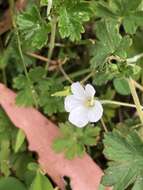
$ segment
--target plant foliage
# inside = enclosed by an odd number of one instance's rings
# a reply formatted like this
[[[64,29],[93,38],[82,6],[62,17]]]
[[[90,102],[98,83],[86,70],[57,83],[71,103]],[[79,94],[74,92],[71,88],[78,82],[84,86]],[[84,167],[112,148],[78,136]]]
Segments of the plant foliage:
[[[143,167],[142,163],[143,159],[143,142],[141,138],[136,131],[131,132],[125,136],[121,134],[117,131],[115,131],[106,135],[105,136],[104,144],[105,146],[104,153],[106,157],[110,160],[111,160],[109,163],[109,167],[106,171],[105,170],[106,174],[103,178],[103,184],[105,185],[114,186],[114,189],[117,190],[125,189],[130,185],[134,183],[133,187],[132,188],[133,190],[138,189],[142,189],[142,185],[143,183],[142,179]]]
[[[92,146],[97,144],[99,136],[100,129],[98,127],[94,128],[93,126],[86,126],[88,127],[84,129],[80,129],[76,128],[69,123],[64,123],[66,124],[61,124],[60,127],[62,134],[62,136],[56,139],[55,140],[53,146],[53,147],[56,152],[60,152],[64,151],[65,153],[66,158],[71,159],[72,159],[76,156],[81,156],[84,154],[85,150],[85,145],[88,146]]]
[[[82,157],[86,152],[106,171],[99,189],[104,189],[104,185],[112,186],[116,190],[124,190],[128,189],[139,190],[143,190],[143,161],[142,148],[143,144],[142,139],[143,115],[142,111],[143,99],[143,19],[143,0],[44,0],[36,1],[30,0],[26,2],[25,10],[21,6],[16,9],[14,0],[6,1],[0,0],[0,43],[0,81],[17,93],[16,100],[17,106],[28,107],[33,107],[57,124],[61,133],[54,141],[52,147],[57,154],[63,152],[67,159],[74,159],[77,157]],[[23,131],[16,129],[1,108],[0,110],[0,190],[8,190],[12,189],[19,190],[52,190],[56,187],[51,182],[48,177],[43,174],[35,156],[32,152],[28,151],[27,144],[27,140]],[[71,83],[77,81],[81,82],[84,85],[88,83],[92,84],[96,90],[95,98],[102,101],[104,112],[101,122],[95,123],[88,124],[85,128],[77,128],[68,122],[68,114],[64,108],[64,101],[65,97],[71,94]],[[10,20],[1,26],[1,22],[6,19],[5,12],[8,6],[11,14],[12,25],[11,29],[3,34],[3,26],[6,27]]]

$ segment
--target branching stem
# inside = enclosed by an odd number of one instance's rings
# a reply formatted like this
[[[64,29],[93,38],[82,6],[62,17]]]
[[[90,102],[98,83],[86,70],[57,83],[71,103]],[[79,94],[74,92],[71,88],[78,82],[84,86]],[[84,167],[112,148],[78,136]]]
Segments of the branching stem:
[[[143,92],[143,86],[134,80],[132,79],[133,82],[136,88],[137,88],[141,91]]]
[[[72,84],[74,82],[72,80],[65,71],[62,66],[62,64],[59,64],[59,68],[61,72],[67,81],[70,81],[68,82]]]

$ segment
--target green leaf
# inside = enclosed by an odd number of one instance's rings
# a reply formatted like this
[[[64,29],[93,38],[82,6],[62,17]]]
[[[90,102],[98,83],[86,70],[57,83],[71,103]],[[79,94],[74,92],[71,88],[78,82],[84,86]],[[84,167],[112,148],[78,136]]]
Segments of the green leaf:
[[[59,27],[59,31],[61,35],[62,39],[63,38],[69,37],[72,41],[76,41],[80,40],[81,36],[81,32],[82,34],[84,31],[83,23],[89,20],[89,15],[90,11],[88,5],[85,3],[79,3],[81,2],[77,3],[72,6],[63,6],[60,8],[59,15],[59,24],[58,22]]]
[[[12,170],[15,171],[15,176],[19,178],[20,180],[24,180],[25,182],[25,177],[29,172],[29,176],[31,174],[35,174],[34,173],[33,171],[30,171],[26,168],[28,168],[28,164],[31,162],[34,162],[34,159],[32,154],[31,153],[24,150],[22,152],[22,150],[16,154],[12,154],[11,162]],[[31,180],[30,178],[29,180]],[[26,181],[25,183],[27,183]]]
[[[31,88],[27,86],[28,87],[26,87],[22,90],[17,93],[16,100],[16,104],[19,106],[24,106],[28,107],[29,106],[33,106],[35,103],[33,97],[33,95],[31,91]]]
[[[54,94],[55,92],[63,89],[63,85],[56,80],[54,79],[50,79],[48,78],[47,80],[43,80],[39,81],[38,85],[39,95],[39,103],[40,105],[43,109],[45,114],[48,114],[50,116],[55,113],[62,112],[64,112],[63,102],[63,98],[62,97],[58,97],[52,96],[53,92]]]
[[[97,16],[102,17],[106,19],[108,19],[115,20],[117,24],[118,22],[122,23],[124,27],[126,32],[132,34],[134,34],[135,33],[138,26],[142,26],[143,18],[143,12],[140,8],[139,10],[139,5],[140,5],[142,1],[140,0],[133,1],[127,0],[115,0],[109,3],[101,2],[97,3],[96,9],[97,13],[96,11]]]
[[[129,0],[116,0],[114,1],[115,3],[118,7],[119,8],[123,10],[124,11],[129,12],[133,10],[133,11],[136,10],[141,3],[142,0],[131,1]]]
[[[13,190],[11,189],[16,190],[27,190],[23,183],[20,182],[20,181],[13,177],[9,177],[5,178],[1,178],[0,181],[0,190]]]
[[[2,174],[3,175],[7,177],[8,176],[11,174],[11,167],[10,163],[11,151],[11,141],[13,141],[13,139],[12,138],[16,131],[16,130],[13,126],[13,125],[5,113],[1,108],[0,110],[0,170]]]
[[[52,96],[61,97],[65,97],[71,94],[70,89],[70,87],[68,85],[67,87],[63,87],[65,88],[61,91],[56,92],[53,94],[52,95]]]
[[[98,40],[94,46],[93,47],[92,57],[91,62],[91,66],[94,68],[98,68],[96,67],[103,68],[105,64],[106,62],[107,64],[109,56],[120,56],[121,59],[125,58],[127,56],[126,52],[127,48],[131,45],[131,41],[129,37],[126,36],[122,38],[122,37],[119,32],[119,26],[117,22],[113,20],[112,21],[106,20],[108,21],[102,21],[96,22],[96,33]]]
[[[105,135],[104,144],[105,150],[104,148],[104,153],[107,159],[110,160],[108,169],[105,171],[105,175],[103,178],[102,183],[105,185],[110,186],[114,186],[114,190],[122,190],[127,188],[130,184],[135,183],[134,189],[136,187],[140,187],[140,183],[142,183],[140,180],[140,182],[137,180],[142,179],[143,175],[143,142],[135,130],[130,132],[125,136],[116,131],[114,131]]]
[[[115,89],[119,94],[124,95],[128,95],[132,92],[130,92],[130,88],[126,79],[124,78],[116,78],[113,80],[113,84]]]
[[[35,69],[30,69],[29,76],[29,77],[33,83],[39,82],[42,78],[43,80],[43,77],[45,73],[45,71],[43,67],[38,66],[38,67],[33,68]]]
[[[37,7],[36,6],[32,6],[31,8],[26,11],[22,13],[17,16],[17,24],[22,36],[23,36],[24,40],[32,47],[39,49],[41,49],[47,42],[48,38],[48,34],[50,31],[49,25],[42,19],[39,11]]]
[[[142,190],[143,186],[143,179],[139,176],[136,181],[132,189],[133,190]],[[141,175],[143,175],[142,173]]]
[[[13,83],[14,81],[13,87],[19,90],[20,89],[26,88],[24,87],[27,86],[28,80],[27,82],[27,78],[23,75],[19,75],[18,77],[14,78],[14,79]]]
[[[0,110],[0,134],[2,131],[2,134],[5,130],[10,129],[8,128],[12,126],[13,127],[12,123],[11,122],[5,113],[1,108]]]
[[[59,97],[53,97],[49,95],[49,93],[46,94],[45,92],[45,96],[43,93],[40,97],[40,105],[43,109],[45,114],[48,114],[50,116],[55,113],[62,112],[64,112],[63,101],[64,100]]]
[[[24,142],[25,138],[25,134],[24,134],[23,130],[19,129],[16,137],[16,141],[14,150],[16,154],[18,152]]]
[[[44,111],[44,113],[49,115],[50,116],[55,113],[60,112],[64,112],[63,99],[62,97],[58,97],[52,96],[53,92],[54,94],[55,92],[63,89],[63,86],[57,79],[53,78],[44,78],[43,76],[45,73],[45,69],[39,66],[31,69],[30,70],[28,74],[30,81],[30,83],[26,76],[22,75],[17,76],[19,77],[14,78],[14,85],[13,83],[14,88],[18,89],[19,90],[16,97],[16,101],[17,105],[26,106],[31,106],[35,105],[34,96],[36,97],[37,102]],[[32,85],[32,90],[31,88]]]
[[[123,37],[118,48],[116,50],[115,54],[120,57],[123,58],[127,58],[127,51],[132,44],[132,39],[128,36],[124,36],[126,37]]]
[[[123,24],[127,33],[129,33],[134,34],[136,31],[138,27],[138,26],[142,26],[143,18],[142,19],[143,15],[143,11],[137,11],[139,12],[132,13],[132,14],[125,17],[123,21]]]
[[[79,144],[77,144],[73,143],[71,147],[70,147],[65,151],[65,155],[67,159],[72,160],[74,157],[79,156],[77,157],[82,157],[84,155],[85,151],[85,149],[83,145]]]
[[[103,17],[116,18],[116,15],[108,5],[108,4],[104,2],[100,3],[102,2],[98,2],[96,5],[96,15],[105,18]]]
[[[50,0],[40,0],[40,5],[43,6],[47,6],[48,5],[48,1]]]
[[[100,85],[106,84],[106,83],[114,78],[114,74],[113,72],[111,76],[111,72],[98,72],[100,73],[96,73],[95,77],[93,79],[93,84],[97,85],[98,86],[102,86]]]
[[[1,140],[0,149],[1,147],[0,152],[0,169],[1,171],[6,177],[10,175],[11,172],[10,171],[9,159],[11,151],[10,153],[10,142],[7,136],[6,135],[2,141]]]
[[[54,189],[51,184],[48,178],[40,173],[41,172],[37,172],[37,174],[30,187],[30,190],[54,190]]]
[[[101,184],[100,183],[99,190],[106,190],[106,187]]]
[[[33,162],[32,162],[28,164],[28,169],[32,171],[37,171],[39,169],[39,165],[37,163]]]
[[[20,75],[13,80],[14,84],[13,83],[14,88],[18,89],[19,90],[16,97],[16,104],[19,106],[26,106],[26,107],[35,105],[34,96],[37,98],[37,102],[38,100],[38,96],[34,88],[33,83],[36,81],[35,80],[39,79],[38,76],[34,78],[33,70],[29,70],[32,72],[29,74],[28,74],[30,79],[31,76],[30,82],[25,75]],[[39,68],[37,68],[37,71],[39,71]],[[34,81],[31,81],[32,78]],[[33,91],[31,88],[32,85]]]
[[[97,144],[99,135],[100,133],[100,128],[98,126],[94,127],[89,125],[89,126],[86,127],[83,132],[83,138],[82,136],[81,141],[86,145],[91,146],[95,146]]]
[[[66,139],[58,138],[59,139],[55,139],[53,144],[53,148],[55,151],[55,152],[59,153],[63,151],[65,150],[63,149],[66,149],[69,145],[67,144],[69,144]]]
[[[90,146],[92,146],[97,144],[100,131],[100,128],[96,127],[95,128],[91,125],[88,126],[84,129],[79,129],[67,122],[68,123],[62,124],[60,124],[60,128],[62,135],[54,140],[53,147],[53,148],[57,153],[64,152],[67,159],[73,159],[73,158],[78,156],[81,157],[85,152],[85,145]]]

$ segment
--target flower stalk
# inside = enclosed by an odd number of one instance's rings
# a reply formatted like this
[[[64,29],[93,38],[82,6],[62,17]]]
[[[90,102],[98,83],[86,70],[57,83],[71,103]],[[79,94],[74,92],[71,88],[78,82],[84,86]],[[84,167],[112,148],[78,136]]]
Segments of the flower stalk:
[[[105,100],[101,100],[99,101],[103,104],[114,104],[115,105],[127,107],[136,108],[136,106],[137,105],[128,103],[117,101]],[[140,107],[143,109],[143,106]]]

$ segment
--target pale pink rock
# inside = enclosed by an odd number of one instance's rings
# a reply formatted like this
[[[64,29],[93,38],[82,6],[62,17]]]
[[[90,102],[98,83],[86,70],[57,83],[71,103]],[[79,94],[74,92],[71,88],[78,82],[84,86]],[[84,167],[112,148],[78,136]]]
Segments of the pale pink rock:
[[[64,183],[63,176],[68,176],[71,180],[71,185],[73,190],[98,190],[101,179],[103,172],[98,166],[87,154],[82,158],[77,158],[73,160],[66,160],[63,154],[56,154],[51,148],[54,138],[58,136],[60,132],[56,125],[50,121],[34,108],[27,108],[19,107],[15,105],[15,98],[16,94],[12,91],[7,88],[2,84],[0,84],[0,103],[3,108],[9,117],[16,127],[23,129],[26,135],[27,139],[29,143],[29,150],[34,151],[38,154],[39,158],[39,162],[44,171],[45,171],[62,190],[64,189]],[[108,190],[111,188],[106,188]]]

